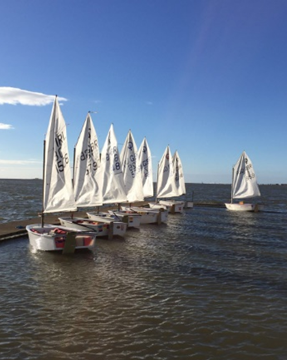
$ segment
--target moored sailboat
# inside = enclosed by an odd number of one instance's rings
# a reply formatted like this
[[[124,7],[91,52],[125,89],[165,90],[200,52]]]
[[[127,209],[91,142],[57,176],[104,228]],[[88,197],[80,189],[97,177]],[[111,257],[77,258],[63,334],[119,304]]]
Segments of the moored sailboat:
[[[138,158],[140,170],[142,181],[142,185],[144,198],[148,198],[153,197],[154,193],[153,179],[152,166],[152,157],[150,148],[146,138],[145,136],[139,148],[138,154]]]
[[[102,178],[100,156],[97,135],[89,112],[84,123],[74,151],[74,185],[75,201],[78,207],[96,207],[101,206],[103,202],[102,187]],[[107,236],[111,238],[115,235],[124,236],[126,229],[126,224],[113,219],[99,219],[93,220],[84,218],[66,217],[58,217],[62,225],[72,228],[84,230],[93,230],[99,237]]]
[[[144,138],[139,149],[138,156],[137,155],[139,177],[141,180],[140,185],[142,188],[143,197],[149,197],[153,196],[152,168],[151,154],[146,138]],[[142,207],[131,206],[130,208],[126,207],[122,207],[123,211],[127,213],[133,213],[141,215],[141,224],[147,224],[154,223],[159,224],[167,221],[167,216],[168,212],[163,206],[154,209]]]
[[[73,191],[67,140],[66,126],[65,121],[60,108],[57,97],[54,102],[44,145],[43,178],[43,199],[42,224],[35,224],[27,225],[26,229],[28,233],[30,245],[36,250],[47,251],[55,251],[72,252],[76,249],[93,249],[96,237],[95,233],[78,231],[68,228],[44,223],[44,214],[51,213],[75,211],[77,209],[74,197]]]
[[[243,152],[235,165],[232,170],[231,200],[231,203],[225,203],[225,205],[228,210],[239,211],[243,211],[256,212],[262,209],[262,205],[254,203],[245,203],[242,201],[237,202],[232,201],[235,199],[239,199],[252,198],[261,196],[255,173],[252,162],[244,150]]]
[[[137,152],[137,147],[133,135],[130,129],[126,138],[120,155],[120,159],[122,168],[123,177],[123,181],[125,189],[127,201],[131,204],[135,202],[144,200],[143,193],[142,184],[138,165]],[[139,228],[141,220],[141,215],[133,213],[134,214],[128,214],[124,211],[120,210],[112,211],[109,212],[111,216],[115,216],[122,220],[127,222],[128,228]],[[94,218],[96,217],[90,215],[92,214],[88,214],[89,217]]]
[[[118,147],[113,125],[112,123],[108,133],[102,150],[101,165],[101,188],[102,204],[118,204],[122,202],[126,202],[127,200],[123,179],[123,176]],[[87,214],[90,220],[97,221],[101,218],[105,223],[114,223],[116,227],[114,232],[124,229],[121,231],[126,232],[127,226],[127,222],[120,219],[121,218],[109,217],[106,213],[102,216],[100,212],[88,212]]]
[[[183,211],[185,202],[181,200],[174,200],[169,198],[178,197],[185,194],[185,185],[181,162],[177,151],[172,158],[169,146],[167,146],[158,165],[157,184],[156,203],[149,203],[152,208],[160,206],[165,206],[170,213],[182,213]]]
[[[144,199],[143,187],[142,183],[138,155],[137,147],[131,130],[129,130],[122,149],[120,156],[123,174],[123,178],[125,189],[127,196],[127,201],[132,204],[132,203],[145,200]]]

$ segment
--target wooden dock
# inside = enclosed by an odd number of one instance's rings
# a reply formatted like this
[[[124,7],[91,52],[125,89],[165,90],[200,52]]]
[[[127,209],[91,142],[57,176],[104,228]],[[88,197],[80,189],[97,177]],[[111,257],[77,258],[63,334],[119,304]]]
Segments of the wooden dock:
[[[24,220],[18,220],[6,223],[0,223],[0,242],[11,239],[22,237],[27,235],[26,226],[30,224],[37,224],[41,223],[41,217],[35,217],[37,218],[32,218]],[[49,214],[45,215],[45,223],[48,223],[58,225],[60,224],[58,218],[62,216],[67,216],[67,213],[61,213],[56,215],[54,214]],[[223,208],[225,207],[223,203],[211,202],[202,202],[198,203],[194,203],[194,207],[200,206],[201,207],[210,207]],[[75,212],[73,217],[82,217],[87,218],[86,212]],[[145,202],[141,202],[133,205],[137,206],[142,206],[148,204]],[[106,211],[110,209],[116,209],[116,207],[112,206],[110,207],[105,207],[104,210]]]
[[[30,224],[37,224],[41,223],[41,218],[39,217],[35,217],[37,218],[32,218],[25,220],[18,220],[10,222],[0,224],[0,241],[8,240],[11,239],[25,236],[27,235],[26,226]],[[60,224],[58,218],[61,215],[45,215],[45,223],[56,224],[56,225]],[[86,215],[87,214],[78,212],[73,215],[76,217],[86,217]],[[66,212],[65,215],[67,215]]]
[[[32,218],[24,220],[18,220],[10,222],[0,224],[0,242],[6,240],[27,236],[26,226],[30,224],[41,224],[41,217],[35,217],[37,218]],[[60,225],[59,219],[57,218],[62,217],[69,216],[70,213],[66,213],[50,214],[45,214],[45,223],[53,224],[56,225]],[[86,211],[79,211],[73,213],[73,217],[78,217],[87,218]],[[106,206],[100,209],[102,211],[114,210],[118,208],[114,206]],[[142,206],[148,204],[145,202],[138,202],[132,205],[138,206]],[[127,206],[129,204],[124,204]]]

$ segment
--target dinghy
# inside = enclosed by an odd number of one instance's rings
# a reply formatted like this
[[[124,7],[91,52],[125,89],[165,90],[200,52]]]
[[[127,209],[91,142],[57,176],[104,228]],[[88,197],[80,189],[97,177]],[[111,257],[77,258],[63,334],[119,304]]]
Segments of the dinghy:
[[[137,186],[142,188],[143,198],[153,196],[152,166],[151,154],[146,138],[144,138],[139,149],[138,156],[137,155],[139,177],[142,181]],[[168,212],[163,206],[153,209],[142,207],[134,207],[136,206],[124,207],[122,205],[121,210],[126,214],[137,214],[141,215],[141,224],[159,224],[167,221],[167,216]]]
[[[136,214],[141,215],[141,224],[157,224],[166,223],[167,221],[168,215],[168,211],[162,207],[154,209],[142,207],[138,207],[134,206],[130,207],[121,206],[122,212],[126,214]]]
[[[43,199],[42,220],[41,224],[35,224],[27,225],[26,229],[28,233],[29,241],[31,246],[34,250],[47,251],[54,251],[73,252],[77,249],[93,249],[96,238],[96,234],[92,232],[88,232],[76,231],[72,229],[59,227],[52,224],[44,224],[44,214],[62,212],[71,212],[77,210],[73,191],[67,140],[66,125],[56,96],[54,103],[44,144],[43,179]]]
[[[117,141],[114,130],[113,124],[111,124],[110,128],[103,147],[101,161],[100,179],[101,187],[101,200],[102,204],[117,204],[127,201],[127,197],[124,184],[121,163],[118,148]],[[102,216],[102,222],[109,223],[116,228],[114,228],[115,234],[119,232],[119,222],[121,224],[120,228],[123,228],[125,232],[127,228],[127,222],[122,222],[119,218],[107,217],[107,215],[101,216],[100,211],[94,212],[89,211],[87,214],[89,219],[98,221]]]
[[[151,152],[146,138],[145,136],[139,148],[138,155],[138,159],[140,170],[142,182],[143,194],[145,199],[148,198],[153,197],[154,195],[153,175],[152,172],[152,159]]]
[[[45,251],[61,251],[66,253],[70,252],[74,252],[75,249],[87,249],[91,250],[94,246],[96,238],[96,234],[93,232],[81,231],[81,230],[64,227],[56,225],[48,224],[43,225],[39,224],[33,224],[25,226],[29,236],[29,242],[32,248],[36,250]]]
[[[167,146],[158,166],[157,183],[156,203],[149,203],[151,208],[157,208],[163,206],[171,213],[182,213],[185,205],[185,201],[179,200],[174,200],[169,198],[178,197],[186,193],[181,161],[177,151],[172,158],[169,146]]]
[[[71,218],[59,217],[60,222],[62,226],[73,229],[85,231],[94,231],[97,237],[107,237],[111,239],[115,236],[120,236],[122,237],[126,234],[127,224],[123,222],[103,218],[99,216],[98,219],[92,220],[94,219],[78,218],[77,217]]]
[[[244,150],[243,152],[235,165],[232,170],[231,200],[231,203],[225,203],[226,209],[234,211],[243,211],[256,212],[263,209],[261,205],[254,203],[245,203],[242,200],[238,202],[233,202],[234,199],[239,199],[252,198],[261,196],[255,173],[252,162]]]
[[[137,147],[133,136],[131,130],[129,130],[122,149],[120,156],[123,174],[123,178],[125,189],[127,196],[127,201],[131,204],[135,202],[143,201],[144,199],[143,187],[141,177],[138,155]]]
[[[101,206],[103,202],[102,185],[102,179],[100,155],[97,135],[89,112],[84,123],[76,145],[74,151],[74,190],[76,206],[84,208]],[[111,219],[104,219],[95,221],[84,218],[76,218],[72,217],[59,217],[60,223],[64,226],[81,230],[93,230],[99,237],[107,237],[110,239],[115,235],[124,236],[127,226],[125,223]]]
[[[123,175],[123,179],[126,195],[127,193],[127,200],[131,206],[133,202],[143,201],[144,199],[142,183],[141,178],[141,174],[139,170],[137,151],[137,147],[133,136],[131,130],[129,130],[122,149],[120,156],[121,163]],[[116,210],[111,210],[108,212],[127,222],[129,228],[139,228],[141,221],[141,215],[134,212],[128,213],[121,209]]]
[[[127,224],[127,228],[139,228],[140,226],[141,219],[141,215],[133,213],[134,214],[126,214],[126,213],[119,210],[108,210],[108,212],[101,212],[97,213],[87,212],[87,215],[89,219],[97,221],[104,221],[102,220],[111,221],[118,221],[123,222]]]

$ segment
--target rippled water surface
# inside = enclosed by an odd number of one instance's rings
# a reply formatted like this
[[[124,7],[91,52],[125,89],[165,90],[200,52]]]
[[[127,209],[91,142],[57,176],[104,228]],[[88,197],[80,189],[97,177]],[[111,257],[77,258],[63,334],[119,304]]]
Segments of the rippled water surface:
[[[267,204],[265,212],[237,214],[221,208],[197,206],[181,215],[169,215],[168,223],[157,226],[146,225],[137,230],[130,230],[124,239],[98,240],[94,252],[77,253],[71,256],[49,253],[33,253],[30,249],[27,237],[3,242],[0,246],[1,291],[0,324],[0,359],[222,359],[286,359],[287,349],[286,339],[287,327],[287,216],[286,186],[262,187],[262,201]],[[223,185],[196,185],[189,186],[189,191],[194,190],[194,201],[228,201],[230,187]],[[10,205],[11,216],[21,217],[22,203],[19,207]],[[5,195],[9,201],[16,198],[17,191]],[[33,200],[41,206],[34,189]],[[9,217],[1,209],[1,219]],[[33,207],[29,210],[25,210],[33,217]],[[23,189],[20,196],[26,196]],[[25,183],[24,188],[30,187]]]

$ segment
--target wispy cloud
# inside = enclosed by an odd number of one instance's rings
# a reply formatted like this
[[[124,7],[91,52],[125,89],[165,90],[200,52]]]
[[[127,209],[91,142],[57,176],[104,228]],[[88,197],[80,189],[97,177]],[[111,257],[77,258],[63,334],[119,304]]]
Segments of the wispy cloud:
[[[0,87],[0,105],[6,104],[15,105],[19,104],[23,105],[36,106],[44,106],[53,103],[55,96],[53,95],[48,95],[41,93],[24,90],[18,88],[8,87]],[[57,97],[59,101],[67,101],[67,99],[61,97]]]
[[[8,124],[0,123],[0,130],[7,130],[14,129],[14,127],[13,126]]]
[[[154,104],[150,101],[147,101],[146,104],[148,105],[152,105]]]
[[[36,164],[34,165],[40,164],[43,162],[39,160],[1,160],[0,158],[0,164],[3,165],[23,165],[23,166],[27,165]]]
[[[102,103],[102,100],[94,100],[94,103],[97,104]]]

